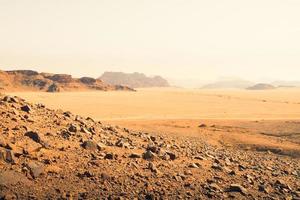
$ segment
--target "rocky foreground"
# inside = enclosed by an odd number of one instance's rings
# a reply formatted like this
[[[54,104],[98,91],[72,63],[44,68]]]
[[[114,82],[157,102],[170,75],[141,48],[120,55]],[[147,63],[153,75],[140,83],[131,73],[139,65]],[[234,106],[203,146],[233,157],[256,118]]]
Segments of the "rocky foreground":
[[[33,105],[18,97],[0,96],[0,199],[210,199],[300,199],[300,165],[299,159],[285,156],[280,156],[270,153],[247,151],[231,148],[217,148],[195,138],[152,135],[140,132],[136,132],[123,128],[105,125],[90,118],[86,118],[59,110],[50,110],[41,104]]]

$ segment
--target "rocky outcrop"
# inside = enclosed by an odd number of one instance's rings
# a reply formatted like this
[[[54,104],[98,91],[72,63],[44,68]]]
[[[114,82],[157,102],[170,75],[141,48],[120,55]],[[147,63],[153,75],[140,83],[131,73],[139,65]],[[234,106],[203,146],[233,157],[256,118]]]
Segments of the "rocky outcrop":
[[[168,81],[159,76],[149,77],[141,73],[133,73],[113,72],[106,72],[98,79],[100,79],[110,84],[117,85],[125,85],[133,88],[150,87],[169,87],[169,85]]]
[[[13,70],[9,71],[0,71],[0,90],[5,91],[43,91],[52,92],[69,91],[92,90],[101,90],[105,91],[110,90],[120,90],[133,91],[132,89],[126,86],[112,85],[96,79],[88,77],[74,78],[71,75],[65,74],[39,73],[35,71],[29,70]]]
[[[47,92],[60,92],[60,89],[58,85],[54,83],[52,84],[48,87]]]

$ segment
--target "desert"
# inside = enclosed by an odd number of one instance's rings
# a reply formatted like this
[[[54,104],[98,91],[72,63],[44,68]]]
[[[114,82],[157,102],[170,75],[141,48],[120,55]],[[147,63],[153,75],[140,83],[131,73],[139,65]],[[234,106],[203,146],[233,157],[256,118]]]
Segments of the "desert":
[[[165,0],[161,1],[141,0],[62,0],[28,0],[24,1],[0,0],[0,200],[209,200],[300,200],[300,22],[300,0],[253,0],[249,1],[233,0],[188,0]]]
[[[92,91],[50,93],[44,92],[8,92],[6,96],[1,97],[1,152],[2,157],[1,168],[1,194],[3,199],[43,199],[47,198],[72,199],[95,199],[99,198],[118,199],[187,199],[225,199],[290,198],[297,199],[299,195],[300,121],[299,89],[286,89],[259,91],[237,90],[211,90],[164,88],[145,88],[133,93],[125,91],[96,92]]]

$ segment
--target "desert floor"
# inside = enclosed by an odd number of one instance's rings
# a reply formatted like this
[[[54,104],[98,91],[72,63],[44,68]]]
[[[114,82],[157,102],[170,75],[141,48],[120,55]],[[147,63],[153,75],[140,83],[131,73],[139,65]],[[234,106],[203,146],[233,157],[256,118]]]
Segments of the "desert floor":
[[[231,90],[211,90],[168,88],[153,88],[151,89],[140,89],[136,92],[66,92],[62,93],[28,92],[10,93],[14,95],[20,96],[31,102],[42,103],[51,108],[67,110],[85,116],[89,116],[102,121],[136,130],[146,131],[155,134],[173,134],[204,139],[214,145],[234,146],[240,148],[259,151],[269,151],[274,153],[290,155],[300,157],[300,89],[291,88],[263,91]],[[202,128],[198,127],[201,123],[206,125]]]

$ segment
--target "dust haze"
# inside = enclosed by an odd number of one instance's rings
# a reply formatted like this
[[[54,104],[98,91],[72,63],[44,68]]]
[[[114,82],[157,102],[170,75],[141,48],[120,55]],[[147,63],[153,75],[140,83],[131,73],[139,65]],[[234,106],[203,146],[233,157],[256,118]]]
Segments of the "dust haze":
[[[188,1],[178,0],[150,1],[142,0],[90,1],[76,0],[13,1],[1,0],[0,8],[0,199],[143,199],[147,200],[166,199],[300,199],[300,59],[300,2],[296,0],[261,0],[243,1],[239,0],[215,1],[193,0]]]

